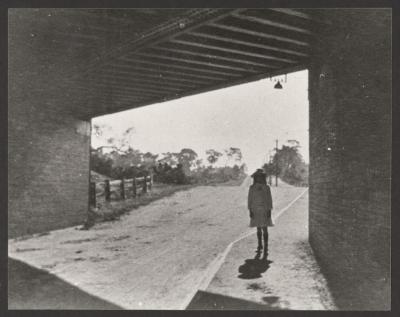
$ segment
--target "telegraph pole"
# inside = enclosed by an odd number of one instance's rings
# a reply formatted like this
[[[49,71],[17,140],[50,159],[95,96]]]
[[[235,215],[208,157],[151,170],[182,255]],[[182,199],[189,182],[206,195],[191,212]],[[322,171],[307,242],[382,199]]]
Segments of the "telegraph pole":
[[[273,156],[272,155],[269,155],[269,185],[272,186],[272,180],[271,165],[273,160]],[[271,150],[270,153],[271,154]]]
[[[276,152],[274,153],[276,153],[275,160],[276,158],[275,167],[275,173],[276,179],[275,177],[276,183],[276,187],[278,187],[278,155],[277,157],[278,149],[278,139],[276,139],[276,149],[275,147]]]
[[[267,157],[268,159],[267,163],[268,165],[268,173],[267,177],[268,177],[267,181],[271,187],[271,164],[272,160],[271,159],[272,155],[271,157],[272,150],[269,150],[268,153]]]

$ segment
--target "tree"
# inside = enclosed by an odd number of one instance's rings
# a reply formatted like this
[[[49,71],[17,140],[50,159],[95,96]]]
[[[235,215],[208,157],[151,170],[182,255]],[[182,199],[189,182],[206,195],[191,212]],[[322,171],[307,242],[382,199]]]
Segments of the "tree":
[[[247,165],[244,163],[242,163],[241,167],[240,165],[241,174],[245,176],[247,173]]]
[[[236,164],[235,164],[232,169],[233,171],[233,177],[236,179],[238,179],[240,175],[240,171],[241,173],[240,167]]]
[[[112,131],[112,128],[109,126],[105,124],[93,124],[92,127],[92,137],[99,138]]]
[[[91,154],[91,169],[96,172],[109,177],[112,177],[112,171],[113,167],[112,166],[113,162],[112,160],[108,158],[99,151],[92,149]]]
[[[279,176],[279,169],[277,169],[277,165],[272,162],[268,163],[265,163],[262,167],[267,176],[272,176],[278,174]]]
[[[299,184],[308,183],[308,168],[298,150],[300,146],[299,142],[295,140],[288,140],[289,145],[283,145],[281,149],[278,149],[273,157],[272,163],[263,164],[265,165],[263,167],[267,175],[277,175],[290,184],[295,185]]]
[[[171,174],[173,182],[179,184],[184,184],[188,182],[187,179],[187,177],[182,164],[178,163],[180,164],[177,164],[176,168],[173,169]]]
[[[191,167],[195,167],[195,162],[198,156],[196,152],[194,150],[187,148],[183,148],[178,154],[177,152],[178,163],[182,165],[182,169],[187,176],[190,172]]]
[[[162,153],[163,157],[157,161],[162,164],[167,164],[170,166],[176,166],[178,163],[178,159],[176,153],[166,152],[167,153]]]
[[[156,167],[156,161],[159,155],[155,154],[152,154],[151,152],[147,152],[142,155],[142,163],[144,167],[147,170],[151,170],[155,165]]]
[[[133,136],[135,132],[135,128],[131,127],[127,128],[121,135],[116,135],[111,127],[105,124],[92,124],[92,137],[100,140],[105,138],[105,140],[102,140],[102,143],[106,143],[96,149],[103,149],[108,148],[116,151],[120,153],[126,153],[131,148]]]
[[[242,160],[242,154],[240,149],[238,148],[230,147],[229,149],[225,149],[224,151],[227,157],[227,159],[225,165],[226,166],[230,160],[231,162],[232,158],[234,161],[239,162]]]
[[[106,135],[111,133],[112,129],[111,127],[105,124],[94,124],[92,125],[91,134],[92,140],[94,140],[96,139],[101,142],[104,143],[104,140],[102,140]],[[98,147],[95,149],[93,150],[97,150],[99,154],[102,150],[107,148],[112,149],[112,146],[111,146],[106,142],[107,145],[103,145]]]
[[[223,154],[222,153],[212,149],[206,150],[207,160],[211,165],[214,165]]]
[[[296,149],[300,148],[300,142],[296,140],[291,139],[293,140],[288,140],[287,143],[289,143],[292,148],[296,148]]]
[[[141,166],[143,162],[143,155],[139,150],[135,150],[135,149],[130,148],[125,151],[127,152],[120,153],[116,151],[112,153],[114,158],[113,161],[113,166],[116,167],[121,167],[126,169],[132,166]]]
[[[201,170],[203,167],[203,160],[201,159],[197,159],[195,162],[196,170]]]
[[[131,147],[133,136],[135,132],[135,131],[134,127],[130,127],[123,132],[121,136],[115,137],[111,137],[107,139],[107,143],[116,150],[121,153],[125,153],[128,152]]]

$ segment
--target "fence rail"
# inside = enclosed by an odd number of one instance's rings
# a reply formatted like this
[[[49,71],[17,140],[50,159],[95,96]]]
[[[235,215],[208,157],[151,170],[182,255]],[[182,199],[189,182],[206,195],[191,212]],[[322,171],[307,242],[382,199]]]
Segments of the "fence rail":
[[[97,202],[100,198],[104,196],[104,200],[108,202],[112,200],[123,200],[129,198],[135,198],[139,196],[143,193],[146,193],[152,189],[153,183],[153,176],[146,176],[144,177],[139,177],[130,179],[112,180],[105,180],[101,182],[90,182],[90,189],[89,202],[90,206],[96,206]]]

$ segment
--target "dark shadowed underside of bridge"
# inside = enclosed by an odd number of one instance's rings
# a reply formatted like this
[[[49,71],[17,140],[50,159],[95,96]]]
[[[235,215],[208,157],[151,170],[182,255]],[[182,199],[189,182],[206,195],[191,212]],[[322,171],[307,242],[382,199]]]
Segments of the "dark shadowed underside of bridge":
[[[28,86],[36,86],[36,91],[46,87],[55,95],[63,95],[68,98],[75,114],[83,119],[185,96],[275,75],[306,68],[309,58],[310,46],[317,42],[316,34],[324,25],[318,18],[317,10],[275,9],[169,9],[165,10],[143,9],[35,9],[31,11],[16,10],[12,13],[19,17],[10,21],[13,28],[25,27],[26,33],[19,47],[23,46],[32,51],[31,60],[23,59],[30,66],[41,57],[40,79],[30,80],[29,68],[19,64],[20,78],[25,78]],[[23,14],[30,14],[30,19],[23,19]],[[75,98],[77,102],[73,107]]]

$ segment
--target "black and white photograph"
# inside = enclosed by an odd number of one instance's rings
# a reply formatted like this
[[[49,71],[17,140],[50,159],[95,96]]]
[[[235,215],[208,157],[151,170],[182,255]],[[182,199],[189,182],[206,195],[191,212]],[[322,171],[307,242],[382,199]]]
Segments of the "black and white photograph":
[[[134,7],[108,7],[100,0],[98,7],[11,7],[7,8],[8,130],[8,197],[7,286],[8,310],[88,310],[391,311],[392,55],[392,8],[388,7],[327,7],[277,6],[253,7],[243,2],[241,7]]]

